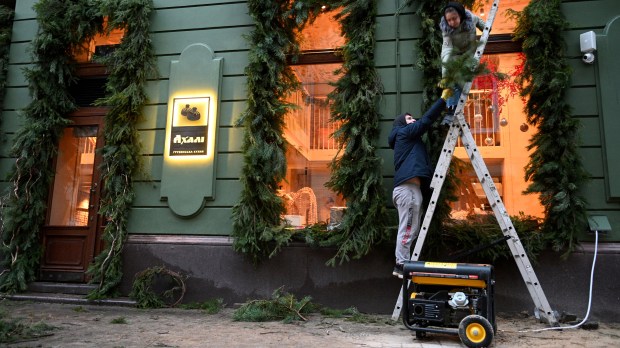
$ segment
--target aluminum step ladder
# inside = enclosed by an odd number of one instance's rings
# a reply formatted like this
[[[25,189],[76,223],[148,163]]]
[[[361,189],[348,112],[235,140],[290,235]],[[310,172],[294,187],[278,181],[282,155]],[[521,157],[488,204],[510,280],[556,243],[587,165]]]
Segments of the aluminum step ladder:
[[[447,174],[457,141],[460,138],[498,222],[504,235],[528,290],[535,304],[535,315],[554,327],[558,325],[556,314],[551,308],[515,229],[484,161],[478,150],[477,146],[467,123],[464,118],[463,110],[473,81],[469,81],[464,86],[455,113],[455,118],[448,132],[431,182],[432,194],[411,258],[414,262],[418,260],[438,201],[439,195]],[[478,46],[474,55],[475,60],[478,65],[485,48],[498,7],[499,0],[494,0]],[[395,321],[399,319],[403,302],[403,292],[402,286],[391,318]]]

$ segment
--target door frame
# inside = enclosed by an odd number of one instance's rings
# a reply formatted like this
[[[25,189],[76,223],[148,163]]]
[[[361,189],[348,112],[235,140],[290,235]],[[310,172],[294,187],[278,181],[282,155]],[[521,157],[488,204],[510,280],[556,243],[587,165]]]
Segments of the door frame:
[[[90,107],[86,108],[80,108],[67,116],[71,123],[66,128],[84,126],[97,126],[97,138],[95,150],[89,206],[89,221],[87,226],[55,226],[49,224],[53,199],[54,181],[50,184],[48,198],[48,207],[46,215],[46,219],[41,231],[41,241],[43,248],[39,278],[42,281],[79,282],[85,282],[90,279],[86,272],[93,260],[103,249],[102,233],[104,226],[103,220],[99,213],[101,182],[101,173],[99,169],[102,161],[100,149],[104,146],[104,126],[105,116],[109,109],[104,107]],[[82,254],[74,258],[79,261],[72,264],[55,264],[51,259],[50,253],[46,249],[54,239],[61,240],[65,237],[83,240]],[[55,173],[58,160],[57,156],[51,165]],[[64,252],[59,249],[54,252]]]

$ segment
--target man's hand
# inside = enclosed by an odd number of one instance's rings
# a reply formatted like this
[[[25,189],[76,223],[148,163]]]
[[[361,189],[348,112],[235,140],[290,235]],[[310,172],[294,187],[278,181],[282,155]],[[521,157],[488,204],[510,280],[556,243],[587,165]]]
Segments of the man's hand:
[[[453,90],[449,88],[444,88],[446,89],[443,89],[441,97],[442,99],[446,100],[452,96],[453,94]]]

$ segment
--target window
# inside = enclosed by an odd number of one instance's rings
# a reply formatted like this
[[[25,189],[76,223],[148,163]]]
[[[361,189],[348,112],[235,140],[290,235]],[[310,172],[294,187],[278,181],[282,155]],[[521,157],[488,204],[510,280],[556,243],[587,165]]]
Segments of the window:
[[[464,115],[480,152],[509,214],[516,215],[522,212],[528,215],[540,217],[544,216],[544,211],[536,195],[522,193],[529,184],[524,178],[524,168],[529,160],[529,152],[527,148],[530,138],[537,129],[527,124],[523,100],[515,93],[514,78],[522,61],[519,52],[501,53],[507,50],[501,50],[486,50],[483,59],[491,71],[507,74],[510,79],[501,81],[489,76],[480,76],[474,79],[464,110]],[[470,214],[492,213],[485,195],[463,147],[459,141],[455,150],[455,156],[463,160],[466,166],[457,169],[457,174],[463,183],[457,190],[460,199],[452,205],[454,218],[463,218]],[[513,31],[514,23],[506,14],[505,9],[510,8],[520,11],[530,2],[526,0],[509,0],[503,1],[494,21],[492,34],[500,38]],[[484,11],[482,7],[477,14],[484,18]],[[487,47],[493,44],[492,37]]]
[[[302,54],[299,60],[291,67],[301,84],[300,88],[291,95],[288,101],[298,106],[286,115],[284,136],[288,144],[286,156],[287,162],[287,171],[285,180],[281,183],[279,194],[284,200],[286,208],[286,218],[293,227],[301,227],[321,223],[329,223],[333,211],[337,211],[346,204],[344,200],[324,186],[331,176],[329,163],[336,155],[341,145],[330,135],[339,127],[338,123],[331,121],[328,95],[334,88],[331,84],[339,79],[335,72],[341,65],[340,59],[333,54],[334,50],[344,44],[344,39],[340,35],[339,25],[334,18],[335,10],[321,14],[310,27],[309,25],[300,33]]]
[[[93,59],[98,56],[104,56],[112,52],[115,47],[119,45],[124,35],[124,29],[113,29],[109,34],[99,33],[93,38],[79,47],[74,52],[74,57],[78,63],[88,63],[93,62]],[[107,18],[104,18],[103,28],[105,32],[107,25]]]
[[[57,226],[86,226],[88,223],[91,200],[91,191],[94,167],[94,161],[97,138],[97,126],[88,126],[86,127],[69,127],[65,129],[60,140],[53,187],[52,200],[50,211],[49,224]]]
[[[106,89],[107,77],[109,73],[103,65],[97,64],[96,57],[102,57],[108,55],[119,45],[124,35],[124,29],[113,29],[108,36],[100,32],[93,38],[85,42],[74,50],[73,55],[78,63],[76,74],[79,78],[76,82],[69,87],[69,92],[74,99],[77,106],[82,107],[92,107],[96,100],[105,97]],[[107,20],[104,19],[103,28],[107,27]]]

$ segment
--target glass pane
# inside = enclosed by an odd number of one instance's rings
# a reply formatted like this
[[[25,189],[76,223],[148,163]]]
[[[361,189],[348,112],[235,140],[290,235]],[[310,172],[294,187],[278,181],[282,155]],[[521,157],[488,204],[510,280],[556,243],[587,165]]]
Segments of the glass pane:
[[[340,24],[333,17],[340,11],[338,10],[326,11],[318,16],[314,22],[303,29],[300,40],[300,47],[302,51],[315,50],[331,50],[343,46],[346,40],[341,35]]]
[[[53,190],[49,224],[57,226],[87,226],[89,218],[90,195],[94,168],[94,160],[97,137],[97,126],[73,127],[66,128],[60,141]]]
[[[514,78],[519,72],[522,57],[516,53],[482,57],[491,71],[498,71],[508,75],[509,79],[500,81],[489,76],[482,76],[475,79],[464,111],[464,115],[480,152],[484,159],[496,187],[510,215],[517,215],[521,212],[541,218],[544,212],[536,194],[523,194],[529,183],[525,181],[524,168],[528,162],[530,152],[526,149],[536,128],[527,124],[523,101],[516,93]],[[464,218],[470,214],[492,213],[487,199],[462,145],[460,139],[454,155],[463,160],[463,166],[458,169],[457,174],[463,182],[457,193],[461,199],[453,204],[453,218]]]
[[[85,42],[74,50],[74,57],[78,63],[84,63],[91,62],[95,56],[104,56],[112,52],[120,43],[124,36],[125,30],[123,29],[113,29],[109,34],[99,33],[91,40]],[[104,18],[103,28],[107,28],[107,18]]]
[[[325,184],[331,177],[329,163],[337,155],[340,144],[330,136],[340,127],[339,123],[330,121],[330,102],[326,96],[335,89],[331,84],[340,78],[334,73],[342,64],[316,64],[312,65],[297,65],[292,67],[302,86],[287,99],[298,107],[286,114],[284,136],[288,143],[286,156],[287,162],[287,171],[285,179],[280,185],[279,194],[284,201],[286,208],[286,218],[292,226],[299,227],[320,223],[331,223],[340,218],[345,201],[340,197],[326,188]],[[333,17],[340,10],[330,10],[329,6],[324,6],[324,11],[314,22],[303,29],[299,35],[301,51],[333,50],[344,45],[345,39],[341,36],[340,25]]]
[[[508,15],[507,10],[509,9],[517,11],[520,11],[529,4],[530,0],[502,0],[496,14],[493,24],[491,34],[511,34],[514,30],[515,24],[515,20]],[[487,16],[493,2],[491,1],[478,1],[476,6],[474,6],[473,11],[477,16],[486,21],[488,17]]]
[[[325,183],[330,179],[331,173],[328,165],[337,153],[340,146],[336,140],[330,136],[339,127],[339,123],[330,121],[330,103],[326,96],[335,88],[329,82],[335,82],[339,77],[333,74],[336,69],[340,68],[341,64],[323,64],[319,65],[300,65],[292,67],[301,83],[301,88],[292,95],[288,101],[298,106],[286,115],[284,136],[288,143],[287,158],[287,173],[285,181],[281,183],[280,195],[284,199],[287,210],[286,218],[290,221],[292,226],[304,226],[319,223],[329,223],[332,210],[336,211],[346,204],[343,199],[325,187]]]

